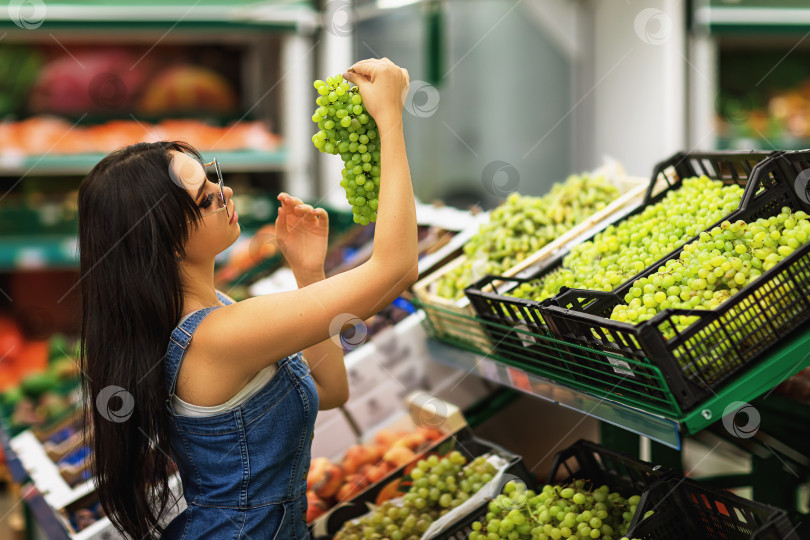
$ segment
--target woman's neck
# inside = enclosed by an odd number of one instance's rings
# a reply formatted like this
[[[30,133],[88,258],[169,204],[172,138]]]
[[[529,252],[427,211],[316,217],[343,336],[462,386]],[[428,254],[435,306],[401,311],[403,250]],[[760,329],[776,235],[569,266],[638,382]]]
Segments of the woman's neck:
[[[181,278],[184,296],[183,303],[183,309],[184,315],[198,309],[216,305],[222,305],[217,296],[214,284],[214,262],[213,260],[208,264],[185,262],[181,262]]]

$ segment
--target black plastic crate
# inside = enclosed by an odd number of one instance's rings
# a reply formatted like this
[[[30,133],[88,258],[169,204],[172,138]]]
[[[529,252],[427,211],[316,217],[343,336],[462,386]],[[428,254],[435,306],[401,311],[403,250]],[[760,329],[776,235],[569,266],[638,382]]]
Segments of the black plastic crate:
[[[590,480],[595,487],[606,485],[625,496],[640,495],[660,476],[667,473],[661,468],[609,449],[586,440],[579,440],[571,446],[557,453],[553,463],[546,484],[567,484],[576,479]],[[483,521],[488,511],[488,505],[484,505],[476,512],[468,514],[451,529],[442,534],[442,539],[459,540],[466,540],[472,530],[472,524],[476,521]],[[534,490],[536,486],[527,483],[527,487]],[[499,494],[493,493],[493,498]]]
[[[566,253],[562,253],[542,267],[528,269],[516,277],[487,276],[464,290],[478,317],[495,325],[484,325],[497,353],[513,364],[530,369],[539,367],[543,375],[556,381],[579,387],[589,392],[601,386],[603,392],[615,394],[617,389],[628,394],[636,406],[649,399],[656,406],[671,409],[675,404],[662,382],[662,374],[657,368],[641,363],[618,361],[594,354],[588,349],[572,349],[565,344],[536,339],[531,334],[553,337],[560,336],[551,331],[545,318],[545,308],[554,304],[554,297],[539,302],[507,296],[502,292],[519,284],[542,278],[561,266]],[[679,188],[683,179],[701,175],[745,187],[750,179],[756,180],[758,164],[774,153],[753,152],[702,152],[678,153],[655,166],[644,200],[620,220],[642,212],[648,205],[657,203],[671,191]],[[662,178],[669,186],[652,196],[654,188]],[[642,276],[643,271],[619,286],[618,291]],[[590,235],[589,241],[608,226]],[[666,255],[655,266],[668,259],[672,255]],[[680,391],[677,378],[672,384]],[[601,364],[595,368],[592,363]],[[604,378],[606,372],[610,377]]]
[[[662,477],[673,473],[662,468],[585,440],[580,440],[556,454],[546,484],[568,484],[577,479],[591,480],[594,488],[604,485],[626,497],[643,494]],[[485,520],[488,510],[487,506],[483,506],[478,512],[469,514],[454,527],[443,539],[466,540],[472,529],[473,522]],[[527,487],[534,489],[533,485]]]
[[[799,540],[799,536],[784,510],[739,497],[730,492],[708,487],[689,479],[673,475],[651,487],[642,497],[628,532],[627,537],[648,540],[715,539],[734,540]],[[643,520],[644,514],[651,510],[655,513]]]
[[[633,365],[617,366],[614,358],[612,369],[624,372],[624,386],[635,384],[646,376],[634,368],[640,364],[660,370],[679,406],[686,411],[711,395],[724,383],[760,359],[774,346],[810,321],[810,244],[806,244],[712,311],[669,309],[644,322],[636,325],[609,320],[614,306],[624,303],[624,297],[636,279],[654,274],[667,261],[681,255],[681,247],[611,293],[571,289],[560,294],[542,309],[554,335],[562,340],[589,348],[592,363],[584,362],[583,368],[606,371],[611,369],[602,351],[631,360]],[[776,214],[784,206],[810,212],[807,194],[799,195],[794,182],[802,171],[810,167],[810,151],[778,152],[759,165],[756,181],[747,187],[741,206],[728,220],[751,221]],[[670,339],[664,337],[663,329],[671,326],[674,315],[698,316],[699,320]],[[612,381],[607,376],[604,391]],[[658,398],[651,390],[650,398]]]
[[[759,151],[743,152],[704,152],[678,153],[655,166],[649,186],[642,202],[632,210],[593,233],[586,241],[591,241],[600,232],[610,225],[642,212],[646,207],[663,199],[669,192],[680,188],[682,179],[703,175],[722,181],[728,185],[735,184],[745,187],[757,164],[766,159],[771,154]],[[548,304],[551,299],[538,302],[505,296],[496,291],[493,284],[501,281],[505,287],[540,279],[562,266],[567,251],[537,267],[529,267],[515,277],[487,276],[467,288],[465,292],[481,318],[502,324],[525,324],[529,331],[541,334],[547,332],[547,326],[540,313],[533,309],[542,304]],[[662,180],[668,185],[653,196],[656,185]]]
[[[591,481],[594,487],[605,485],[626,497],[638,494],[641,498],[626,537],[647,540],[721,539],[728,540],[799,540],[785,511],[739,497],[729,492],[707,487],[664,468],[640,460],[586,440],[580,440],[556,455],[547,480],[547,484],[567,484],[578,478]],[[467,516],[445,537],[454,540],[466,539],[473,522],[485,519],[487,511],[485,506],[481,511]],[[644,514],[651,509],[654,513],[649,518],[643,519]]]
[[[490,453],[494,453],[508,460],[509,464],[506,474],[511,478],[518,478],[529,486],[533,486],[536,482],[526,467],[521,456],[515,454],[494,443],[474,436],[469,428],[464,428],[453,436],[443,440],[425,451],[426,454],[438,453],[444,455],[454,450],[459,450],[470,462],[473,458]],[[388,482],[381,482],[371,486],[351,500],[339,504],[329,511],[326,525],[327,535],[313,536],[318,539],[332,538],[346,522],[363,516],[370,510],[368,505],[374,503],[378,495]],[[488,501],[469,514],[469,518],[460,521],[451,528],[442,533],[442,538],[465,539],[471,530],[471,525],[478,517],[486,514]],[[388,481],[393,480],[389,476]]]
[[[595,488],[604,485],[626,497],[640,495],[659,479],[672,473],[663,468],[583,439],[581,439],[569,447],[557,453],[549,473],[546,484],[567,484],[577,479],[590,480]]]

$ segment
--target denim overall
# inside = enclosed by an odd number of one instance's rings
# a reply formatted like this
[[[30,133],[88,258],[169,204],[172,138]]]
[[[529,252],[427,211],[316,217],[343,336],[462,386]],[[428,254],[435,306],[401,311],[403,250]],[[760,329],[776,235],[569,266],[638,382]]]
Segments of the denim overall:
[[[318,395],[307,364],[299,352],[278,362],[278,371],[267,384],[236,409],[208,417],[189,417],[177,415],[171,405],[178,372],[193,333],[206,316],[219,307],[209,307],[195,312],[173,331],[164,364],[164,374],[169,394],[168,406],[171,419],[171,440],[174,459],[178,467],[188,507],[168,525],[163,539],[263,539],[296,540],[309,538],[306,522],[306,478],[309,467],[314,424],[318,408]],[[220,300],[227,304],[232,303],[218,293]]]

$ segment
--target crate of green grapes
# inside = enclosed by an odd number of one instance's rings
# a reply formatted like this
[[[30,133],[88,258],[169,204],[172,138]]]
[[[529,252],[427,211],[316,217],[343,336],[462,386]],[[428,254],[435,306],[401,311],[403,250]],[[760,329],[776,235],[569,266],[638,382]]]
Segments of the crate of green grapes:
[[[580,175],[573,175],[563,182],[555,184],[549,193],[542,197],[521,196],[515,193],[491,213],[489,219],[464,247],[464,253],[414,285],[414,293],[422,305],[441,309],[426,309],[426,322],[432,334],[439,339],[463,341],[485,349],[490,347],[486,334],[481,328],[459,323],[454,314],[473,316],[474,312],[463,292],[465,288],[479,278],[494,273],[512,276],[553,257],[567,244],[599,224],[634,206],[641,200],[649,183],[647,179],[628,177],[617,163]]]
[[[655,167],[645,199],[630,212],[532,273],[514,277],[488,276],[465,290],[479,318],[487,322],[488,335],[500,355],[551,380],[569,382],[577,376],[586,390],[590,389],[587,383],[615,385],[615,380],[605,381],[591,370],[585,370],[575,358],[578,350],[568,356],[559,354],[560,347],[549,347],[545,341],[533,339],[533,335],[548,336],[550,331],[544,310],[563,289],[572,288],[612,291],[631,281],[648,267],[663,259],[712,224],[718,223],[738,210],[745,188],[757,165],[769,156],[764,152],[696,152],[676,154]],[[649,386],[661,378],[655,373],[646,373],[642,383]],[[673,400],[666,394],[658,404],[670,404]],[[667,186],[658,193],[652,189],[662,183]],[[491,289],[494,283],[502,283],[496,290]]]
[[[464,513],[472,506],[474,515],[488,504],[489,487],[498,483],[499,474],[531,484],[533,478],[520,456],[491,442],[474,436],[471,430],[465,427],[454,435],[442,441],[404,469],[398,477],[390,479],[389,483],[370,488],[349,501],[341,503],[332,510],[327,520],[317,523],[312,532],[313,538],[340,540],[371,538],[397,538],[417,540],[448,538],[446,527],[452,527],[452,520],[444,517],[452,512]]]
[[[523,486],[517,481],[503,484],[501,493],[494,496],[492,501],[484,511],[458,524],[457,530],[469,536],[450,536],[454,539],[486,540],[493,537],[526,539],[537,538],[637,538],[632,529],[632,521],[643,516],[640,504],[649,490],[658,485],[665,476],[674,474],[669,471],[585,440],[581,440],[556,455],[546,484],[535,489],[531,486]]]
[[[720,223],[701,232],[699,236],[612,292],[569,289],[544,308],[544,316],[556,338],[587,348],[575,358],[561,348],[562,360],[575,364],[580,383],[602,395],[649,404],[671,395],[683,412],[691,409],[712,395],[731,379],[767,357],[770,350],[808,325],[810,321],[810,205],[806,181],[810,176],[810,151],[777,152],[756,167],[738,211]],[[653,372],[663,374],[665,386],[650,383]]]

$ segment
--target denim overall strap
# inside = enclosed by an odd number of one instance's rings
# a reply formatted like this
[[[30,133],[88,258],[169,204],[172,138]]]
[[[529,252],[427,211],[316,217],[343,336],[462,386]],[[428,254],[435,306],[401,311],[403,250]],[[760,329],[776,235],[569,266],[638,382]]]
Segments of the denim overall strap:
[[[171,335],[164,363],[164,380],[167,386],[168,394],[167,404],[170,404],[173,397],[180,366],[194,333],[205,317],[215,310],[223,306],[212,306],[194,312],[180,325],[174,329]]]

